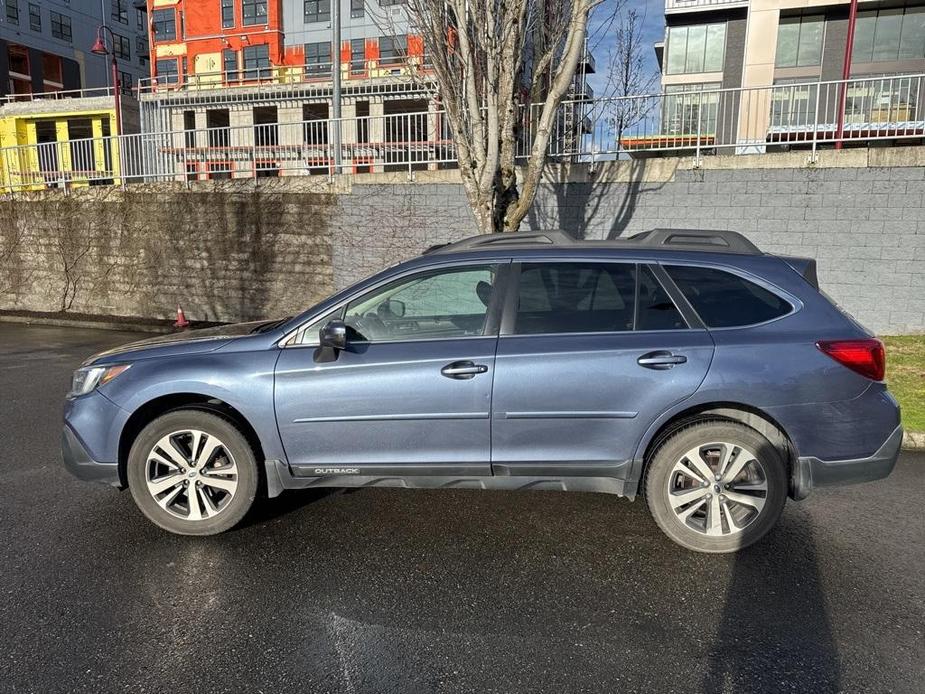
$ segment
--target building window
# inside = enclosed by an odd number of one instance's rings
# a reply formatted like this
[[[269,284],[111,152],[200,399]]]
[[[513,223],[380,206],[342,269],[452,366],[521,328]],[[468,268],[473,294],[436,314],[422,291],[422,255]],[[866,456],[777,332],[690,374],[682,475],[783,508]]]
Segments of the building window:
[[[331,14],[330,0],[304,0],[304,20],[306,23],[329,22]]]
[[[790,17],[781,18],[778,32],[775,65],[779,67],[793,67],[816,66],[821,64],[825,18],[821,15],[812,16]]]
[[[306,43],[304,47],[305,52],[306,72],[311,75],[324,74],[330,74],[331,70],[331,49],[332,47],[330,42]]]
[[[114,52],[117,58],[129,60],[131,59],[131,46],[130,41],[127,37],[114,33],[113,36]]]
[[[672,27],[668,28],[667,63],[667,74],[684,74],[706,72],[718,72],[723,70],[726,30],[725,22],[719,24]]]
[[[153,11],[153,25],[155,41],[176,40],[176,17],[174,8],[168,9],[159,9]]]
[[[364,16],[365,8],[365,0],[351,0],[350,6],[351,8],[351,18],[359,18]]]
[[[138,56],[139,64],[143,66],[146,65],[149,58],[149,46],[147,37],[137,36],[136,39],[136,52]]]
[[[816,102],[818,90],[818,85],[812,84],[804,84],[802,78],[792,80],[776,80],[772,94],[770,131],[786,133],[796,130],[801,131],[807,127],[812,125],[817,117]]]
[[[29,12],[30,30],[37,32],[42,32],[41,14],[40,7],[31,3],[28,5]]]
[[[6,18],[9,23],[19,24],[19,0],[6,0]]]
[[[134,84],[134,78],[132,74],[125,72],[119,71],[120,91],[125,94],[130,94],[133,92]]]
[[[395,36],[384,36],[379,39],[380,55],[381,62],[395,62],[404,58],[407,52],[407,35],[397,35]]]
[[[351,70],[361,70],[365,69],[365,39],[362,38],[358,39],[352,39],[350,43],[351,51]]]
[[[42,91],[49,92],[63,90],[63,70],[62,61],[59,56],[47,53],[42,54],[43,86]]]
[[[384,7],[391,6],[395,6],[405,4],[406,0],[379,0],[380,6]]]
[[[209,147],[217,148],[220,147],[226,148],[230,146],[230,113],[228,109],[210,109],[206,111],[206,126],[208,134],[208,143]]]
[[[69,42],[72,42],[72,33],[71,18],[51,10],[50,16],[51,20],[51,31],[53,37]]]
[[[262,44],[255,46],[248,46],[243,49],[243,58],[245,79],[258,79],[270,77],[269,44]]]
[[[675,136],[714,135],[716,131],[717,116],[720,94],[719,90],[722,86],[718,83],[700,84],[666,85],[662,114],[662,129],[664,134]]]
[[[111,15],[114,20],[124,24],[128,24],[128,17],[127,6],[125,0],[111,0]]]
[[[222,28],[230,28],[235,26],[234,4],[234,0],[221,0],[221,12]]]
[[[177,59],[173,58],[169,59],[157,60],[155,66],[156,75],[160,84],[178,84],[179,80]]]
[[[241,78],[238,69],[238,54],[236,51],[229,49],[225,49],[223,52],[223,71],[225,74],[225,80],[230,82],[237,81]]]
[[[904,60],[919,60],[925,58],[925,6],[865,11],[858,12],[852,59],[852,63],[878,62]]]
[[[136,20],[136,28],[140,31],[144,31],[146,27],[146,10],[136,8],[135,12]]]
[[[242,0],[242,7],[243,23],[245,26],[249,25],[266,24],[268,20],[267,17],[267,0]]]

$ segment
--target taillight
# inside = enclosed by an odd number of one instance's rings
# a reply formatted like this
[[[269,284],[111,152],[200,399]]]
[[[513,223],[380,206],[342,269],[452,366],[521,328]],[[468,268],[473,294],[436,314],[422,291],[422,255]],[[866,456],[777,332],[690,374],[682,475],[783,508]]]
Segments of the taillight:
[[[879,340],[874,338],[866,339],[822,341],[817,342],[816,346],[823,352],[841,364],[866,377],[878,381],[882,381],[885,374],[885,352],[883,343]]]

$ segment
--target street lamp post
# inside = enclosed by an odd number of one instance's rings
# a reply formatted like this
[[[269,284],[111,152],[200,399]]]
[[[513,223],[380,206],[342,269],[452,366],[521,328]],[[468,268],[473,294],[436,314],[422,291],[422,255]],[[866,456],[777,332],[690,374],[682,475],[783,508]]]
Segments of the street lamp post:
[[[110,55],[112,58],[111,62],[112,76],[115,104],[115,128],[117,137],[122,134],[122,121],[119,74],[117,60],[115,52],[115,39],[112,31],[107,25],[102,25],[98,27],[96,40],[91,49],[91,52],[96,55],[105,56]],[[109,32],[112,49],[107,48],[104,38],[104,32]]]

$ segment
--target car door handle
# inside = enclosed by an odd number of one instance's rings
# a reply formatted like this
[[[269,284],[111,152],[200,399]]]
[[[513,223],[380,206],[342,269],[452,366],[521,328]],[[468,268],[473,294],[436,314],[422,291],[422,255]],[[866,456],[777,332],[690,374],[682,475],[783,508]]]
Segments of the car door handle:
[[[676,365],[686,363],[688,359],[682,355],[675,355],[668,351],[655,351],[642,355],[637,359],[637,363],[641,366],[652,369],[659,370],[664,370],[672,368]]]
[[[441,370],[442,375],[449,378],[464,380],[473,378],[475,375],[487,372],[488,368],[486,365],[476,364],[471,361],[457,361],[444,366]]]

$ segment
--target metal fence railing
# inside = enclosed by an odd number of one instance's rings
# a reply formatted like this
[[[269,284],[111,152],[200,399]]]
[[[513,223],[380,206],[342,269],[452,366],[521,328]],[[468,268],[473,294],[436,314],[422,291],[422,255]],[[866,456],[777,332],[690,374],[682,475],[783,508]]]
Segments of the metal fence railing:
[[[903,75],[842,81],[784,84],[751,89],[686,88],[650,95],[605,99],[579,99],[563,102],[554,120],[547,152],[553,161],[584,161],[687,153],[696,158],[717,153],[755,153],[784,148],[807,149],[811,158],[817,150],[840,141],[849,146],[888,141],[915,143],[925,140],[925,75]],[[185,181],[280,176],[349,174],[446,168],[456,166],[457,153],[445,112],[438,110],[295,122],[262,122],[254,125],[226,126],[43,143],[0,149],[0,185],[5,192],[86,185],[125,184],[163,180]],[[517,155],[522,160],[529,156],[541,107],[535,106],[522,112]]]

